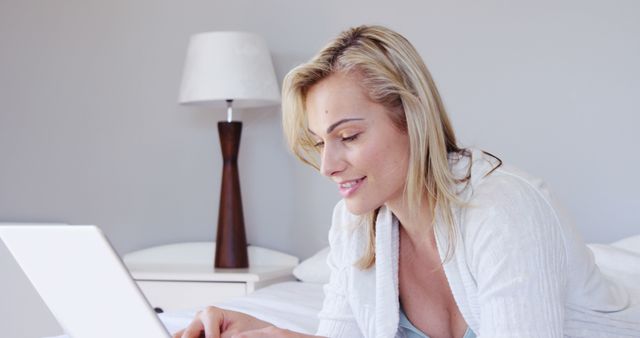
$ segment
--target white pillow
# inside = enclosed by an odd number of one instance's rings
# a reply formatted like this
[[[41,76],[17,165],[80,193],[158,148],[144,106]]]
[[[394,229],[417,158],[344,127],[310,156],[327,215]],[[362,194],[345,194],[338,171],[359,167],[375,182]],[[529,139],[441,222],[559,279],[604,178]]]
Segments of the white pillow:
[[[640,254],[640,235],[634,235],[636,236],[631,236],[617,241],[610,244],[613,246],[631,251]]]
[[[303,261],[293,269],[293,275],[302,282],[317,283],[321,283],[323,284],[328,283],[330,275],[330,270],[327,264],[327,259],[329,251],[329,247],[326,247],[309,258]]]

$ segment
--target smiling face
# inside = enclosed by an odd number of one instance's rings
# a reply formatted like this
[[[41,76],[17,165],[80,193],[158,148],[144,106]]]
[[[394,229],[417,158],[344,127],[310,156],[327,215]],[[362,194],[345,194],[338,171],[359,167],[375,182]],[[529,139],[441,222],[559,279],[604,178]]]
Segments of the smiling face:
[[[315,137],[321,157],[320,172],[336,183],[349,211],[354,214],[361,215],[371,211],[387,203],[398,203],[402,200],[409,159],[409,142],[408,135],[396,127],[390,117],[391,111],[384,106],[369,99],[366,92],[359,84],[359,77],[354,73],[337,72],[322,80],[311,87],[307,93],[305,105],[307,114],[309,130]]]

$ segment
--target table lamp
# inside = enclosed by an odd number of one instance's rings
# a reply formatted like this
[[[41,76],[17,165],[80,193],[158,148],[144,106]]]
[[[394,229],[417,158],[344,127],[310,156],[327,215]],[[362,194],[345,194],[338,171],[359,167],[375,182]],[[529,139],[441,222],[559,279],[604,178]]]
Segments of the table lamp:
[[[232,107],[259,107],[280,104],[280,94],[271,58],[265,40],[256,34],[241,32],[207,32],[191,36],[185,63],[179,99],[179,104],[208,106],[214,109],[227,109],[227,120],[218,122],[218,129],[223,159],[223,164],[214,268],[248,268],[248,256],[237,161],[242,127],[242,122],[233,121]]]

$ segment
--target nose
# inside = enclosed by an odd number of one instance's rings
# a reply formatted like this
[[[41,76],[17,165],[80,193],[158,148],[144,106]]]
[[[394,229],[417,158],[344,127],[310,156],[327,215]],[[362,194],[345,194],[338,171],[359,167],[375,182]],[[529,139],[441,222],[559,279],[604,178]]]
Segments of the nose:
[[[330,178],[336,174],[344,170],[345,163],[339,150],[327,143],[321,153],[321,163],[320,170],[321,174]]]

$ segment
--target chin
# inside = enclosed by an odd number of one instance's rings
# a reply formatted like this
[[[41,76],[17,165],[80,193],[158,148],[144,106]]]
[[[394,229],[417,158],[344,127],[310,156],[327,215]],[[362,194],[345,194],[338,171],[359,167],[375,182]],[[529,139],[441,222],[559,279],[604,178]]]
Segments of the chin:
[[[372,205],[368,205],[359,201],[354,200],[350,199],[345,199],[345,204],[347,208],[350,213],[359,216],[366,215],[366,214],[375,210],[379,206]]]

